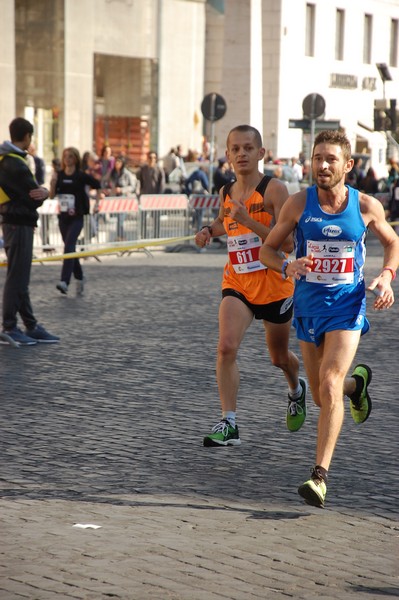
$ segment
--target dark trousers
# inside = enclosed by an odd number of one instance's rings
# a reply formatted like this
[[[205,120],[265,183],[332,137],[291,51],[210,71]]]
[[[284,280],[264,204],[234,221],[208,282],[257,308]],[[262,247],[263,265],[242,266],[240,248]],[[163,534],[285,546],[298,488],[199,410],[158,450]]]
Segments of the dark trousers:
[[[59,226],[64,245],[64,253],[76,252],[76,243],[81,231],[83,227],[83,216],[76,216],[78,217],[59,218]],[[64,260],[61,272],[61,281],[63,281],[69,285],[71,279],[72,273],[77,280],[83,280],[83,272],[78,258]]]
[[[36,325],[38,321],[34,317],[29,295],[29,287],[33,248],[33,239],[34,229],[30,226],[2,224],[4,244],[7,257],[7,274],[3,292],[3,329],[9,330],[17,326],[17,314],[19,313],[23,322],[27,329],[33,329]]]

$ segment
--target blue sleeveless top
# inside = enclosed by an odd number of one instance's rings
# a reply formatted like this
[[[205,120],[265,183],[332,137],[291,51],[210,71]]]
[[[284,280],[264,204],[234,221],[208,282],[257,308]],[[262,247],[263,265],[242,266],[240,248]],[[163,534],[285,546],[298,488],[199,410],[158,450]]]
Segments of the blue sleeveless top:
[[[364,266],[366,253],[365,240],[367,230],[360,211],[359,198],[359,191],[348,186],[348,203],[343,212],[336,214],[327,213],[322,210],[318,201],[317,186],[312,186],[307,189],[307,195],[305,208],[294,233],[296,259],[310,254],[308,247],[313,247],[323,251],[326,258],[324,262],[322,258],[317,261],[320,272],[320,277],[313,276],[314,281],[306,281],[305,275],[296,281],[294,296],[294,317],[341,316],[352,316],[366,313],[366,307],[364,273]],[[345,275],[340,274],[340,269],[346,269],[345,264],[350,264],[349,270],[353,271],[353,282],[340,283],[340,280],[345,280]],[[333,257],[346,252],[353,252],[353,259],[339,261]],[[324,278],[323,269],[332,270],[331,261],[338,265],[336,276],[330,274]],[[328,279],[328,283],[322,283],[323,279]],[[322,281],[316,283],[315,278]]]

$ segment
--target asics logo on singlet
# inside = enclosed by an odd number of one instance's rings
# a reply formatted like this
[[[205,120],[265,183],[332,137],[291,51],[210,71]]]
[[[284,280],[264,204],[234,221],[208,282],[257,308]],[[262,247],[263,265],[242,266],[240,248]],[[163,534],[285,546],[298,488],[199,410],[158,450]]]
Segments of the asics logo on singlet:
[[[322,231],[323,235],[332,237],[336,237],[342,234],[342,230],[339,226],[335,225],[330,225],[323,227]]]
[[[305,223],[312,222],[322,222],[322,218],[314,217],[313,217],[310,216],[305,219]]]

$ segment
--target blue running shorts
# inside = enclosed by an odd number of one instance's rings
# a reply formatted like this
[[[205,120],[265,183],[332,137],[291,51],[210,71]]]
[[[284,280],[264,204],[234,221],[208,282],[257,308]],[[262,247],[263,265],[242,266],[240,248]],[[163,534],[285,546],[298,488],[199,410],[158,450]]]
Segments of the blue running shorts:
[[[352,331],[361,330],[361,335],[367,333],[370,327],[369,320],[363,315],[359,315],[355,317],[340,316],[332,317],[299,317],[293,319],[293,325],[296,330],[297,338],[303,341],[313,343],[319,346],[323,340],[323,337],[326,332],[337,330],[345,330]]]

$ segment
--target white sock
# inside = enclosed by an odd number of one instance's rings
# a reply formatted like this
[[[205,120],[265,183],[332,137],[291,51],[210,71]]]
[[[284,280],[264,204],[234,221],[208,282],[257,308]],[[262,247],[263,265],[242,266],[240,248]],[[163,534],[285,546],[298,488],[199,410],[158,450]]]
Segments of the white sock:
[[[236,426],[236,412],[234,411],[223,411],[222,415],[223,417],[223,419],[227,419],[233,428],[234,427]]]
[[[300,397],[302,393],[302,387],[299,382],[298,385],[296,389],[294,390],[289,389],[289,395],[292,400],[298,400]]]

